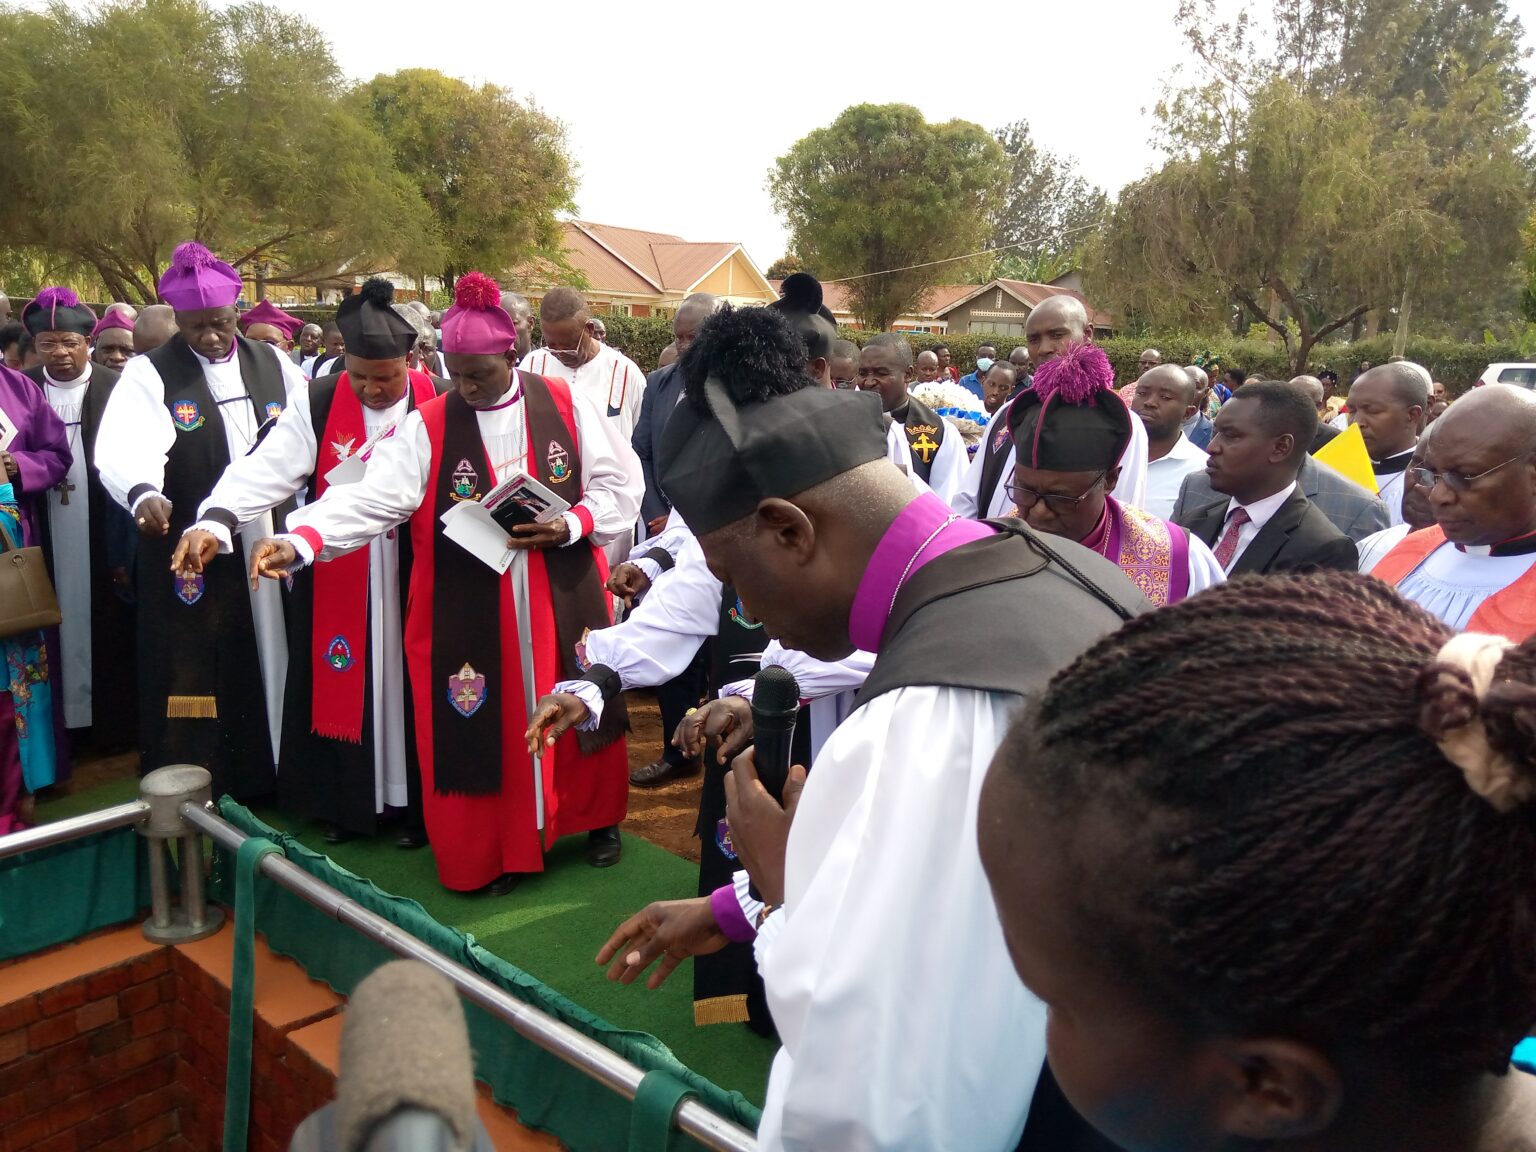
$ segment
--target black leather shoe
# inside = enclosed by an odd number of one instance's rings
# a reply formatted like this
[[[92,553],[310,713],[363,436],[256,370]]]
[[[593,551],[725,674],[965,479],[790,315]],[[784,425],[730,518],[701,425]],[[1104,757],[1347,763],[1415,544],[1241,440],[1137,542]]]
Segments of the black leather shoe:
[[[676,764],[662,758],[634,770],[630,773],[629,780],[632,786],[646,789],[659,787],[673,780],[686,778],[699,773],[701,763],[697,760]]]
[[[427,834],[423,828],[408,828],[400,831],[395,839],[395,845],[402,849],[416,849],[426,846],[428,842]]]
[[[336,823],[326,821],[322,830],[322,839],[329,844],[342,844],[354,839],[354,835]]]
[[[597,868],[607,868],[619,862],[622,854],[622,848],[619,830],[615,825],[606,828],[590,831],[587,847],[587,858],[590,865]]]
[[[487,885],[484,890],[488,896],[499,897],[508,895],[517,887],[523,874],[507,873]]]

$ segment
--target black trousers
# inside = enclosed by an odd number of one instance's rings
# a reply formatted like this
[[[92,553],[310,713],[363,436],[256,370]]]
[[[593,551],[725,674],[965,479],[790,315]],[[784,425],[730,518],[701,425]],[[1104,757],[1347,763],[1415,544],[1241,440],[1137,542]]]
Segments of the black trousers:
[[[680,675],[656,688],[664,748],[663,757],[667,763],[680,766],[685,762],[683,754],[671,744],[673,735],[689,709],[698,707],[706,689],[709,645],[705,643],[687,668]]]

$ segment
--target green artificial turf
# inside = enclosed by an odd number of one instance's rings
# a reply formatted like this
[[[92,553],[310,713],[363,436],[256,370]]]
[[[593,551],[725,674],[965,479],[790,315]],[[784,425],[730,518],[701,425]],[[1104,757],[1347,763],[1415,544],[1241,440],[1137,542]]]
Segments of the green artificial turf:
[[[598,950],[621,921],[653,900],[689,897],[697,890],[697,866],[632,835],[625,835],[622,861],[611,869],[592,869],[584,860],[585,836],[562,839],[547,856],[545,873],[525,878],[514,892],[502,898],[446,891],[437,881],[430,849],[400,850],[388,836],[333,845],[324,843],[318,825],[297,821],[268,807],[255,807],[257,816],[390,893],[415,899],[437,920],[472,934],[480,944],[617,1027],[651,1033],[671,1048],[680,1060],[722,1088],[739,1091],[761,1107],[774,1044],[739,1025],[694,1026],[692,1017],[691,962],[685,962],[659,991],[610,983],[593,960]],[[137,780],[116,780],[69,796],[39,804],[38,819],[54,820],[123,802],[137,795]]]

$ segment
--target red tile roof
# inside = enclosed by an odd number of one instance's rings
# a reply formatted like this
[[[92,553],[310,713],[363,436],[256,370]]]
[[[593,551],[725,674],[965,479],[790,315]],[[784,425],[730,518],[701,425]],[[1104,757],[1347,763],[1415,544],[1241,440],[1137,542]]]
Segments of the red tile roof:
[[[739,247],[731,242],[688,242],[678,236],[580,221],[564,221],[566,256],[595,289],[644,294],[688,290]]]

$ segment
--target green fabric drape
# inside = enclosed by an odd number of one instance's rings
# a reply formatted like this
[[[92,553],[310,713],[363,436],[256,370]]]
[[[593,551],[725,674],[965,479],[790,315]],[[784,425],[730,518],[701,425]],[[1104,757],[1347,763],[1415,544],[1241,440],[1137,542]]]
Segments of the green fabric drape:
[[[740,1093],[725,1091],[682,1064],[666,1046],[649,1034],[616,1028],[479,945],[472,936],[433,920],[417,902],[393,896],[261,821],[242,806],[226,798],[219,803],[221,815],[244,833],[276,843],[294,864],[471,971],[609,1047],[645,1071],[667,1071],[711,1109],[753,1131],[760,1120],[760,1112]],[[607,1152],[628,1146],[633,1104],[526,1040],[498,1018],[467,1002],[465,1008],[478,1077],[489,1085],[497,1102],[515,1109],[522,1124],[552,1133],[574,1152]],[[309,973],[343,996],[379,964],[394,957],[385,947],[344,926],[275,884],[262,884],[255,890],[255,924],[273,950],[296,959]],[[212,893],[226,904],[235,900],[230,859],[222,852],[216,857]],[[672,1145],[680,1149],[699,1149],[697,1142],[678,1135]]]
[[[0,861],[0,960],[21,956],[84,936],[101,928],[132,921],[149,903],[146,853],[137,832],[129,826]]]
[[[667,1071],[655,1070],[646,1074],[638,1089],[632,1110],[629,1146],[629,1152],[667,1152],[673,1137],[673,1118],[684,1100],[697,1094],[692,1088]]]
[[[267,839],[253,837],[240,845],[235,862],[234,932],[226,1077],[223,1152],[246,1152],[248,1131],[251,1082],[255,961],[256,887],[257,868],[262,857],[282,851]]]

